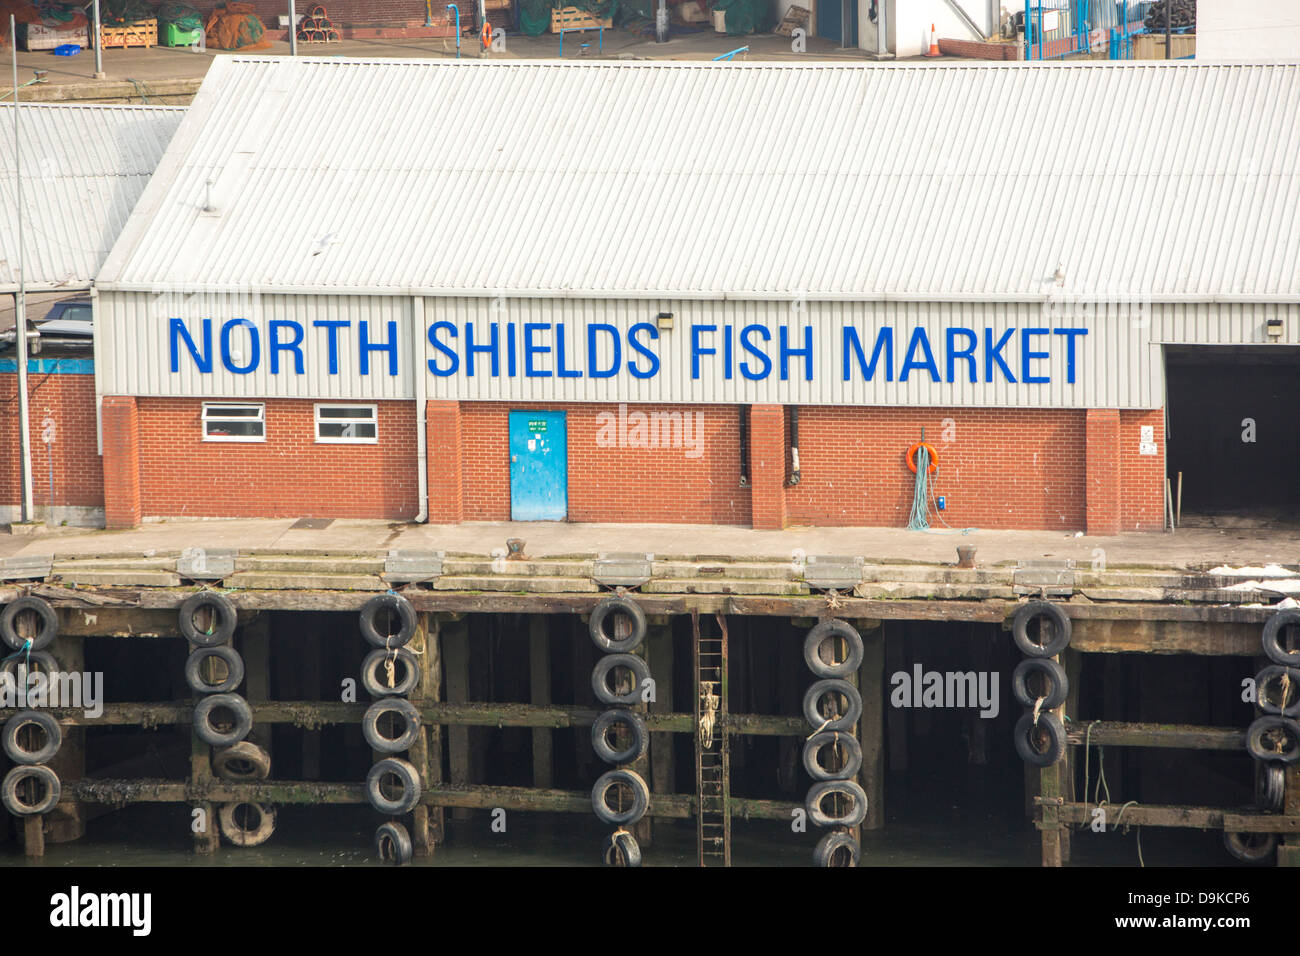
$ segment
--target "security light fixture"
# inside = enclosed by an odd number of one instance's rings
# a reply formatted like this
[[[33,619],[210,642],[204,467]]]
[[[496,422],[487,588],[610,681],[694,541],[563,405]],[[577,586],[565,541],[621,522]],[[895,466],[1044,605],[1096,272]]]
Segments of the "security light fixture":
[[[670,312],[662,312],[657,315],[657,327],[661,330],[670,330],[673,328],[674,314]]]
[[[1283,320],[1277,317],[1267,318],[1266,327],[1266,331],[1269,339],[1275,341],[1281,338],[1283,331]]]

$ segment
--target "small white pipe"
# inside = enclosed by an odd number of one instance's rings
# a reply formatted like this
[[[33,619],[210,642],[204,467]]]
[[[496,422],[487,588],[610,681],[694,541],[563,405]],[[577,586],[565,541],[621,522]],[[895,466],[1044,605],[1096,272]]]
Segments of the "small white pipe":
[[[424,298],[417,296],[412,298],[412,361],[413,391],[416,402],[417,492],[419,497],[417,514],[413,520],[417,523],[426,523],[428,519],[427,421],[427,371],[424,365]]]

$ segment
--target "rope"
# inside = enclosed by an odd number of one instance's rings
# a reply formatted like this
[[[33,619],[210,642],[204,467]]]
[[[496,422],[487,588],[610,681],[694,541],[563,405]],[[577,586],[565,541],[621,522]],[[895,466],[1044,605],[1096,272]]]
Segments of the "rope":
[[[916,469],[913,498],[907,526],[907,530],[928,530],[930,526],[929,517],[929,479],[928,475],[930,460],[928,448],[922,443],[916,452]]]
[[[712,747],[716,716],[720,701],[719,697],[712,692],[713,682],[705,682],[701,695],[704,705],[704,712],[701,716],[699,730],[700,743],[703,749],[708,751]]]
[[[930,456],[928,448],[923,444],[917,449],[916,460],[916,470],[913,499],[909,515],[908,530],[927,531],[940,534],[955,533],[966,535],[978,529],[973,527],[961,528],[953,528],[943,518],[938,507],[936,493],[929,479]],[[949,530],[941,531],[930,527],[929,514],[932,506],[936,518]]]
[[[32,639],[29,638],[24,641],[23,647],[11,654],[5,657],[0,663],[4,663],[20,657],[25,657],[24,664],[30,670],[30,655],[33,643]]]

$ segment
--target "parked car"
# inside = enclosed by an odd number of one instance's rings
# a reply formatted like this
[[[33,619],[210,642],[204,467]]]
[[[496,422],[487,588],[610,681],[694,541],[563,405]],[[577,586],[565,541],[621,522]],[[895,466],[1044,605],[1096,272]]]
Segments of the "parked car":
[[[29,353],[36,354],[46,347],[57,346],[72,348],[90,348],[93,344],[92,301],[83,295],[56,301],[40,321],[27,320]],[[12,348],[16,345],[16,335],[13,329],[0,334],[0,351]]]

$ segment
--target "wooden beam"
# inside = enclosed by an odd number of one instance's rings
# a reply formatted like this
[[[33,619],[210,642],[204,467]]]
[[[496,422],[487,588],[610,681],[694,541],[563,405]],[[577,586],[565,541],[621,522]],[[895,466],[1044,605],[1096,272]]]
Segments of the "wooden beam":
[[[448,625],[441,632],[442,656],[446,685],[447,702],[454,704],[468,702],[469,684],[469,655],[468,622],[460,621]],[[447,736],[450,764],[450,783],[454,786],[467,786],[470,782],[470,742],[468,724],[452,725]],[[453,819],[467,820],[470,815],[463,807],[453,810]]]
[[[1255,623],[1214,623],[1190,620],[1183,621],[1128,618],[1111,620],[1077,619],[1072,622],[1071,650],[1085,653],[1125,653],[1185,654],[1256,657],[1260,650],[1260,628]]]
[[[407,645],[416,657],[416,666],[420,671],[420,679],[415,689],[408,697],[413,701],[423,700],[427,694],[427,659],[430,655],[430,629],[434,629],[435,641],[437,623],[429,621],[429,614],[416,613],[416,631]],[[408,759],[416,769],[422,791],[430,786],[429,728],[423,722],[408,752]],[[432,856],[434,843],[430,833],[429,816],[429,807],[421,805],[414,808],[412,815],[412,838],[414,855],[424,857]]]
[[[1200,750],[1245,751],[1245,731],[1231,728],[1220,728],[1151,723],[1101,721],[1097,722],[1074,718],[1067,728],[1067,744],[1074,746],[1090,745],[1143,747]]]
[[[656,717],[671,716],[673,707],[673,679],[674,660],[673,636],[671,623],[651,625],[647,638],[647,656],[656,684],[656,700],[650,704],[647,719],[647,726],[653,726],[651,720]],[[673,794],[675,790],[675,760],[673,739],[669,732],[651,731],[651,759],[652,791],[656,800],[662,795]]]
[[[878,628],[863,634],[864,655],[859,674],[863,710],[858,732],[863,756],[860,781],[867,796],[867,815],[861,827],[866,830],[878,830],[884,827],[884,713],[887,694],[885,688],[885,660],[883,630]]]
[[[421,803],[431,806],[575,813],[590,816],[592,799],[588,791],[565,791],[518,787],[474,785],[460,786],[432,786],[422,795]],[[291,782],[273,781],[251,782],[215,781],[202,789],[201,796],[217,803],[242,801],[281,804],[362,804],[366,802],[363,783]],[[155,779],[117,780],[81,780],[69,788],[74,796],[87,802],[120,805],[132,803],[189,803],[201,795],[187,782]],[[789,820],[795,805],[784,801],[732,798],[733,815],[745,819]],[[653,801],[652,816],[684,819],[695,817],[695,798],[689,795],[666,795]]]
[[[547,619],[540,615],[530,615],[528,619],[529,627],[529,672],[530,698],[533,705],[545,706],[551,704],[551,684],[550,651]],[[535,727],[532,731],[532,757],[534,786],[545,789],[552,787],[554,778],[553,753],[553,733],[549,728]]]
[[[1185,806],[1135,804],[1125,807],[1121,815],[1119,806],[1109,804],[1107,827],[1134,825],[1173,828],[1188,828],[1210,830],[1230,830],[1236,832],[1269,832],[1291,834],[1300,833],[1300,815],[1245,814],[1220,808]],[[1058,808],[1062,821],[1070,823],[1091,823],[1095,804],[1068,802]]]

